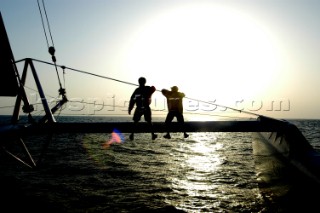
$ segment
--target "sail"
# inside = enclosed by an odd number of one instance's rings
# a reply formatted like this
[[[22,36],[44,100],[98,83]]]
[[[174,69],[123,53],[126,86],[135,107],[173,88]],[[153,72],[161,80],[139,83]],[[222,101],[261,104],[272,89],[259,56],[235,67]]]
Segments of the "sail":
[[[6,31],[2,17],[1,12],[0,13],[0,77],[1,80],[0,85],[0,96],[16,96],[18,92],[18,83],[16,75],[16,68],[14,63],[14,58]]]

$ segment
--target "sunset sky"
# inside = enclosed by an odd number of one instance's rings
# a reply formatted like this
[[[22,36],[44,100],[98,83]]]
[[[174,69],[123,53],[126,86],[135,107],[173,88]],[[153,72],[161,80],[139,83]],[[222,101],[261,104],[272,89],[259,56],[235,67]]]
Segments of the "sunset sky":
[[[210,102],[250,112],[280,118],[320,118],[320,95],[319,91],[320,71],[320,1],[314,0],[150,0],[48,0],[44,1],[56,54],[57,64],[111,78],[107,79],[86,75],[67,69],[64,75],[59,67],[59,72],[62,83],[66,89],[68,99],[75,102],[70,102],[61,114],[76,114],[127,115],[127,103],[140,76],[146,77],[148,85],[154,85],[158,91],[154,94],[152,106],[154,115],[164,113],[165,101],[159,90],[176,85],[180,91],[186,93],[185,106],[185,113],[191,112],[195,115],[223,113],[224,109],[207,105]],[[38,6],[37,0],[1,0],[0,8],[15,59],[31,58],[51,62],[45,35]],[[34,62],[48,99],[58,96],[59,86],[55,68]],[[14,98],[1,98],[0,114],[11,114],[14,108],[2,107],[14,105]],[[39,102],[33,90],[27,90],[31,103]],[[22,71],[23,63],[18,63],[18,70]],[[51,47],[51,39],[47,30],[47,38]],[[27,88],[33,87],[31,81]],[[193,101],[199,100],[199,105]]]

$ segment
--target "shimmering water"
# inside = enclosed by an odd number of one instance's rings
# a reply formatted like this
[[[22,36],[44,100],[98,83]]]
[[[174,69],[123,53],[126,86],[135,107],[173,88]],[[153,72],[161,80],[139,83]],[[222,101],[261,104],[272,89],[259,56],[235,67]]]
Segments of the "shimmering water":
[[[182,133],[173,133],[170,141],[161,137],[152,142],[149,134],[135,134],[135,141],[128,140],[128,134],[124,134],[126,140],[122,143],[114,143],[108,148],[103,147],[104,143],[112,138],[110,133],[102,134],[55,134],[51,137],[47,135],[23,138],[35,160],[39,159],[41,149],[45,141],[51,140],[48,148],[37,169],[31,169],[1,153],[1,170],[3,204],[15,210],[26,209],[33,211],[52,212],[217,212],[284,212],[293,210],[288,207],[290,199],[297,201],[291,195],[286,197],[284,192],[283,198],[272,202],[266,198],[266,194],[261,193],[257,180],[254,158],[252,152],[252,140],[251,133],[190,133],[190,138],[184,139]],[[304,134],[315,148],[320,148],[320,143],[318,143],[320,122],[315,120],[294,121],[296,125],[300,126]],[[306,207],[307,203],[301,203],[302,210]],[[17,205],[10,205],[8,201],[14,201]],[[298,194],[294,196],[304,196]]]

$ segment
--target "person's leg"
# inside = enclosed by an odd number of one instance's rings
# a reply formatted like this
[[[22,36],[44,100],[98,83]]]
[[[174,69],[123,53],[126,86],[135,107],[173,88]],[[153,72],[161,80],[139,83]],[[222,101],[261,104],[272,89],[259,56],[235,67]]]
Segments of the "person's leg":
[[[133,126],[132,131],[129,137],[131,139],[129,140],[134,140],[134,133],[136,129],[137,123],[139,122],[142,115],[141,110],[140,110],[136,108],[134,114],[133,119],[134,123]]]
[[[132,140],[134,140],[134,134],[138,121],[134,121],[134,122],[131,134],[129,135],[129,139]]]
[[[151,109],[149,108],[147,108],[144,113],[144,116],[145,120],[148,124],[150,128],[152,139],[153,140],[155,140],[157,137],[158,136],[154,133],[152,119]]]
[[[186,138],[190,136],[186,133],[184,125],[185,125],[184,120],[183,114],[181,113],[179,113],[175,116],[177,117],[177,121],[181,124],[183,130],[184,136],[184,138]]]
[[[170,125],[174,117],[174,114],[172,112],[168,112],[167,116],[166,117],[165,122],[167,134],[163,136],[164,138],[171,139],[170,132]]]

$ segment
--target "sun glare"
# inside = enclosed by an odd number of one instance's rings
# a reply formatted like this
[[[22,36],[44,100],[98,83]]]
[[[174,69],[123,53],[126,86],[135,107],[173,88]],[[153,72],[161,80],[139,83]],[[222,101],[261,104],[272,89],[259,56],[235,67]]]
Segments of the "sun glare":
[[[232,98],[238,96],[251,97],[266,89],[274,75],[278,66],[276,49],[271,37],[263,26],[259,25],[257,21],[235,10],[211,5],[189,5],[169,10],[160,14],[149,20],[137,30],[127,47],[128,48],[126,65],[134,80],[137,75],[146,75],[151,82],[157,82],[157,88],[168,88],[176,84],[189,97],[205,100],[215,99],[219,102],[227,97]]]

